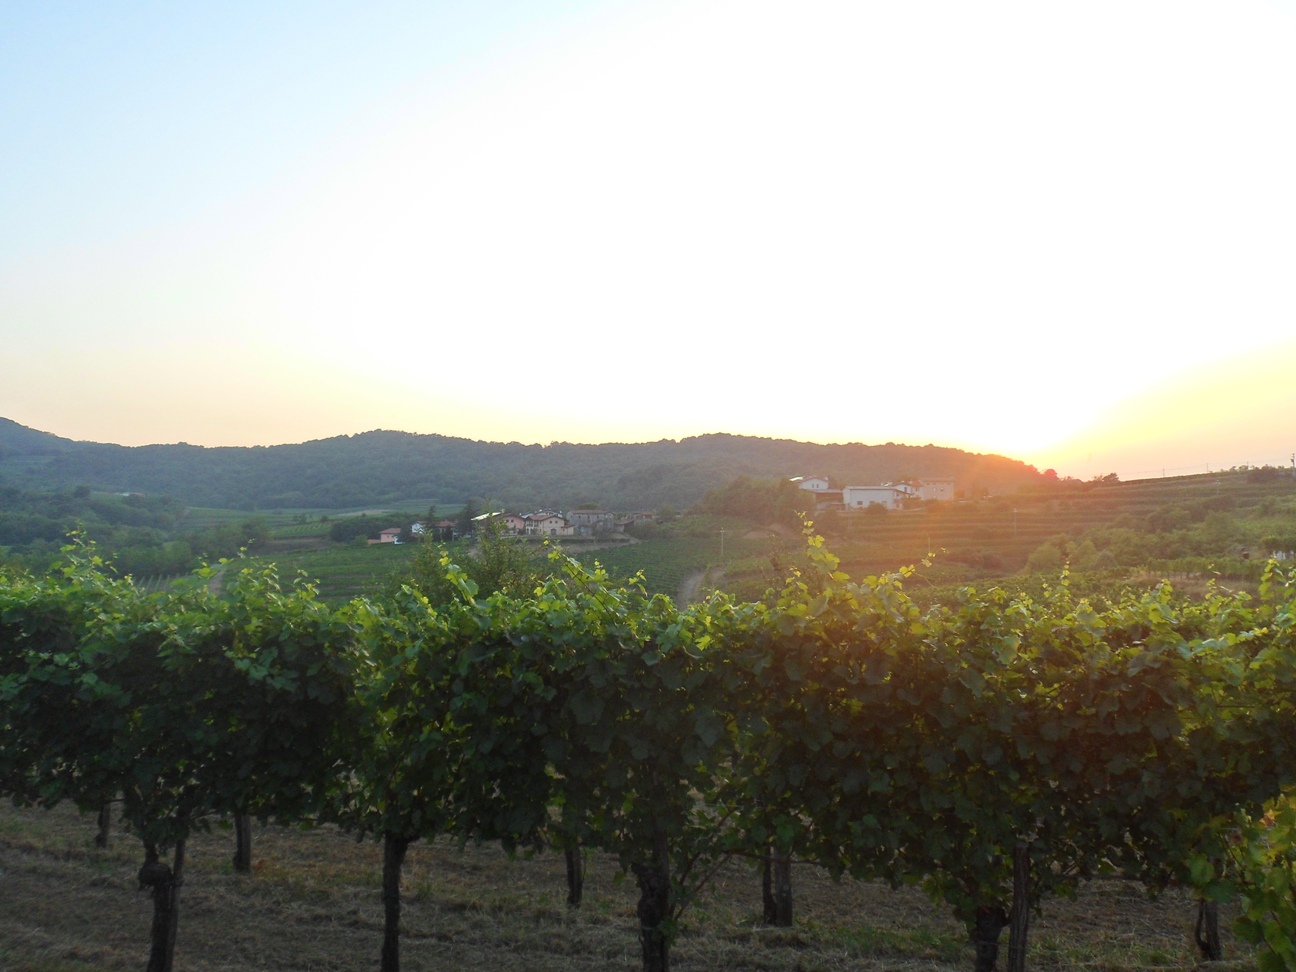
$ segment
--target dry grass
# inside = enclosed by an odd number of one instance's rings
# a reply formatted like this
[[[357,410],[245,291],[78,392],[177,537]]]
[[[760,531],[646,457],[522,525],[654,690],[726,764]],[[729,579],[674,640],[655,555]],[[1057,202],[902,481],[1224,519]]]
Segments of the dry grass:
[[[377,967],[381,941],[380,846],[357,842],[327,827],[304,832],[267,826],[254,833],[255,875],[240,878],[231,872],[232,836],[223,830],[194,838],[189,849],[176,960],[177,970],[351,970]],[[552,854],[511,861],[494,846],[460,848],[443,841],[411,846],[404,873],[403,967],[410,970],[577,972],[639,968],[633,881],[617,882],[612,861],[591,855],[583,908],[566,908],[563,858]],[[761,929],[759,877],[747,864],[728,866],[690,914],[673,956],[680,972],[716,970],[929,972],[972,967],[962,928],[916,891],[848,881],[836,883],[811,866],[798,866],[794,876],[798,920],[795,929]],[[126,834],[116,833],[109,850],[93,848],[94,821],[71,810],[0,810],[0,972],[74,972],[143,968],[152,904],[136,887],[140,845]],[[1134,885],[1104,880],[1086,887],[1078,900],[1051,902],[1032,928],[1032,969],[1118,970],[1194,968],[1193,901],[1178,893],[1150,902]],[[1255,965],[1229,940],[1226,954],[1243,957],[1224,967],[1247,970]]]

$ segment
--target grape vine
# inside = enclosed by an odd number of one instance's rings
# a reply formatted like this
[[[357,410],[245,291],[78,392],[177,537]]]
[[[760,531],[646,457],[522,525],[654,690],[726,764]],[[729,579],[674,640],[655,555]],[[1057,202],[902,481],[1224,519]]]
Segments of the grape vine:
[[[1213,902],[1241,894],[1239,933],[1266,944],[1265,968],[1296,970],[1292,788],[1296,783],[1296,604],[1292,575],[1270,564],[1257,598],[1221,591],[1187,602],[1167,586],[1108,602],[1073,596],[1065,577],[1036,597],[967,588],[945,603],[922,609],[904,593],[904,573],[852,580],[818,538],[808,534],[806,563],[760,603],[717,596],[686,609],[557,554],[531,591],[483,595],[453,563],[441,565],[454,596],[435,606],[411,587],[331,608],[307,585],[282,585],[273,569],[226,564],[220,597],[197,579],[151,595],[109,575],[87,548],[68,548],[65,564],[45,576],[0,573],[0,791],[19,803],[100,808],[113,801],[145,846],[141,881],[153,888],[157,916],[150,969],[170,968],[185,837],[222,816],[339,824],[384,843],[384,969],[399,968],[400,870],[409,842],[445,834],[524,847],[595,848],[614,854],[639,885],[639,933],[645,970],[668,970],[671,942],[690,902],[718,864],[733,855],[784,862],[794,856],[858,878],[920,882],[967,924],[979,970],[994,969],[1006,926],[1009,968],[1024,969],[1030,912],[1095,874],[1121,872],[1156,887],[1179,882]]]

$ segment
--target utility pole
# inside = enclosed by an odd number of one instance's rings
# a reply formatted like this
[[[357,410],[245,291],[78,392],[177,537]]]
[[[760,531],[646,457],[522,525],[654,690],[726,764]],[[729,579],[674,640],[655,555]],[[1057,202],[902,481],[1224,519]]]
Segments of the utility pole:
[[[724,545],[724,536],[725,532],[722,527],[720,530],[720,558],[722,568],[725,562]]]

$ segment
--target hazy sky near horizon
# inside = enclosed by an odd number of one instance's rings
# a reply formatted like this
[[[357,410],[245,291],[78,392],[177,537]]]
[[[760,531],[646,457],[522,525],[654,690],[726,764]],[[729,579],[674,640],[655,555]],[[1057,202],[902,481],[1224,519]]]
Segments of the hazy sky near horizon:
[[[1296,429],[1296,0],[1168,0],[778,4],[749,0],[602,0],[143,4],[15,1],[0,10],[0,415],[64,436],[120,443],[273,444],[383,427],[505,441],[644,441],[719,431],[830,442],[927,442],[1013,456],[1072,475],[1146,475],[1290,460]]]

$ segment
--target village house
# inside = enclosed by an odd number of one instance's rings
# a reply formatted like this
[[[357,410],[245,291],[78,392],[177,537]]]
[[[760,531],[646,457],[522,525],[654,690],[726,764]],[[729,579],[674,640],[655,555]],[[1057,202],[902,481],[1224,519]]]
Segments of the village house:
[[[817,492],[820,491],[827,491],[831,489],[829,480],[825,477],[818,476],[806,477],[793,477],[790,481],[797,484],[798,488]]]
[[[889,485],[844,487],[841,492],[843,505],[849,509],[867,508],[875,503],[889,510],[897,508],[903,500],[911,495],[909,491],[900,486]]]
[[[422,520],[413,522],[410,529],[411,534],[423,539],[430,539],[440,542],[446,542],[454,539],[455,521],[448,519],[444,519],[431,524]]]
[[[624,532],[627,527],[642,523],[649,523],[655,521],[655,513],[647,511],[630,513],[616,519],[616,532]]]
[[[499,511],[482,513],[472,519],[474,533],[489,521],[497,526],[502,536],[550,537],[581,536],[590,537],[624,533],[626,526],[655,520],[655,513],[644,511],[621,515],[605,510],[580,509],[563,513],[551,510],[540,510],[521,514]],[[453,521],[444,520],[434,525],[419,521],[411,529],[412,533],[442,541],[457,538],[458,534]],[[391,542],[385,538],[371,543]]]
[[[840,505],[847,509],[864,509],[875,503],[886,509],[896,509],[908,499],[937,500],[952,500],[956,497],[954,480],[948,479],[920,480],[864,486],[847,486],[840,489],[833,489],[826,477],[815,476],[811,477],[796,477],[790,481],[814,495],[816,508]]]
[[[516,536],[526,533],[526,522],[523,517],[514,514],[501,511],[483,513],[473,518],[474,531],[478,529],[488,521],[494,522],[498,527],[501,533],[505,535]]]
[[[952,500],[956,498],[954,481],[950,479],[935,479],[933,480],[923,480],[919,485],[919,497],[924,500],[934,500],[941,501]]]
[[[572,527],[576,535],[589,536],[612,532],[616,529],[616,518],[613,513],[599,510],[579,509],[570,511],[566,515],[566,520]]]
[[[529,536],[569,536],[574,534],[574,529],[561,514],[550,511],[538,511],[525,514],[521,518],[525,523],[525,534]]]
[[[796,484],[800,490],[804,490],[812,495],[815,508],[834,506],[842,503],[842,490],[832,488],[827,477],[817,476],[810,477],[794,477],[789,481]]]

